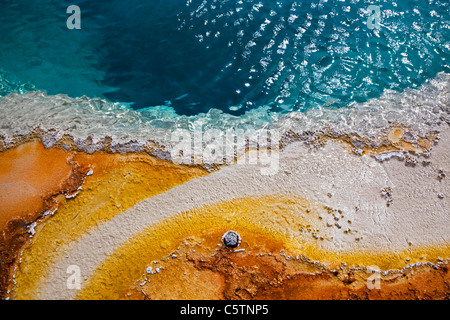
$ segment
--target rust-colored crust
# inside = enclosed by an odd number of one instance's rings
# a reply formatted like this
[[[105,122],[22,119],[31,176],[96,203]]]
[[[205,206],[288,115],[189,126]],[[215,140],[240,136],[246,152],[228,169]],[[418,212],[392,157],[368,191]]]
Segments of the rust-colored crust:
[[[187,251],[180,253],[175,261],[183,264],[173,268],[168,268],[163,277],[156,276],[154,281],[141,286],[142,282],[130,288],[124,298],[137,298],[168,299],[172,298],[245,299],[449,299],[449,276],[447,263],[436,269],[429,265],[421,265],[381,279],[381,290],[369,290],[366,285],[368,274],[363,270],[342,270],[335,272],[298,259],[288,259],[278,251],[284,249],[283,244],[266,243],[263,247],[251,251],[235,252],[222,248],[213,252]],[[107,152],[111,147],[106,143],[103,149],[91,155],[81,152],[74,147],[72,137],[65,136],[51,148],[45,148],[41,142],[42,132],[34,132],[27,136],[13,138],[13,147],[6,148],[6,143],[1,143],[0,170],[0,299],[7,297],[11,284],[13,270],[16,266],[21,251],[30,238],[30,225],[44,221],[49,217],[43,214],[59,209],[60,205],[72,201],[65,198],[75,195],[83,185],[89,171],[94,170],[96,182],[86,187],[93,189],[99,188],[100,182],[120,184],[125,176],[120,169],[129,157],[142,162],[145,168],[154,167],[154,158],[148,155],[148,149],[141,154],[112,154]],[[350,135],[338,137],[329,132],[318,135],[312,144],[320,146],[330,140],[340,141],[346,145],[349,152],[368,155],[394,150],[414,152],[419,155],[429,151],[437,135],[433,133],[412,143],[403,138],[408,128],[392,127],[379,140],[379,144],[375,147],[360,137]],[[135,168],[136,176],[135,186],[128,186],[121,195],[135,194],[142,181],[147,181],[148,176],[155,176],[155,186],[151,184],[146,191],[130,199],[130,204],[115,203],[115,199],[109,199],[115,206],[114,212],[97,216],[107,219],[147,197],[162,192],[175,185],[207,173],[198,168],[199,172],[193,172],[181,179],[179,170],[168,166],[163,172],[170,173],[165,181],[151,170]],[[361,140],[360,153],[355,152],[354,140]],[[80,199],[80,209],[90,205],[84,199]],[[85,229],[76,230],[81,234],[94,223],[90,220]],[[100,177],[115,172],[108,180]],[[179,278],[188,281],[188,285],[181,284]],[[200,294],[198,287],[204,287],[205,291]],[[97,202],[106,202],[100,197]],[[293,135],[292,139],[302,139]],[[98,194],[90,190],[94,197]]]
[[[234,249],[224,248],[217,249],[213,254],[208,254],[204,251],[199,252],[199,246],[192,244],[177,255],[176,259],[169,256],[156,263],[148,264],[152,269],[151,274],[145,274],[124,295],[123,299],[184,299],[275,300],[345,300],[350,299],[389,300],[429,299],[438,300],[450,298],[450,276],[448,263],[443,263],[439,267],[425,264],[386,274],[371,272],[366,268],[350,268],[343,266],[334,270],[329,270],[321,265],[312,263],[301,258],[289,256],[285,253],[270,253],[258,247],[251,251],[238,251]]]
[[[61,242],[62,238],[72,239],[90,227],[94,226],[102,219],[108,219],[147,197],[152,196],[195,177],[207,174],[205,170],[176,165],[171,162],[158,159],[146,153],[115,154],[102,151],[90,154],[70,149],[65,150],[58,146],[46,149],[40,140],[32,140],[0,153],[0,299],[5,299],[12,286],[12,275],[20,254],[30,241],[32,234],[40,232],[40,225],[46,222],[57,209],[57,215],[66,208],[79,203],[75,200],[80,198],[81,204],[79,210],[81,214],[75,209],[59,218],[73,234],[71,238],[65,229],[61,234],[55,231],[46,244],[49,251],[54,251],[54,240]],[[115,211],[104,213],[91,214],[92,207],[109,207],[110,203],[114,204]],[[110,200],[105,193],[105,184],[119,194]],[[46,261],[48,252],[39,251],[38,255],[41,260]],[[85,194],[84,189],[89,190],[88,194],[95,198],[90,200],[78,196]],[[43,271],[37,269],[36,274]]]
[[[0,247],[0,299],[5,298],[11,283],[12,269],[23,246],[29,237],[30,228],[31,224],[41,219],[46,211],[55,211],[57,203],[57,197],[61,195],[72,195],[82,184],[88,168],[73,161],[70,154],[58,149],[45,149],[40,142],[31,142],[14,149],[8,150],[0,155],[0,186],[2,190],[0,197],[0,232],[1,236]]]
[[[206,175],[208,171],[193,167],[177,165],[169,161],[159,159],[145,152],[124,154],[98,151],[93,154],[78,151],[71,148],[63,149],[60,145],[46,149],[39,139],[34,139],[0,153],[0,299],[13,298],[9,294],[13,286],[12,278],[14,273],[16,283],[22,274],[17,275],[15,271],[22,269],[18,259],[29,261],[29,257],[38,267],[34,271],[28,267],[24,275],[26,284],[20,283],[27,293],[32,291],[29,287],[42,276],[57,253],[58,247],[76,239],[90,228],[95,228],[98,223],[109,219],[148,197],[153,196],[195,177]],[[28,248],[29,256],[23,253]],[[42,230],[42,226],[48,226]]]

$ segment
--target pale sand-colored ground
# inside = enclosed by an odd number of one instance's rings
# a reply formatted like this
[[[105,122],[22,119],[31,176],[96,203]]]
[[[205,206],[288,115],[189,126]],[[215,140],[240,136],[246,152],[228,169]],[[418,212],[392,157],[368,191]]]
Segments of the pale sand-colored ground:
[[[365,250],[384,248],[389,251],[404,250],[411,246],[448,244],[450,240],[449,200],[450,196],[450,185],[447,177],[441,180],[437,179],[439,168],[450,173],[450,130],[446,126],[441,128],[441,142],[433,148],[429,166],[423,166],[421,157],[415,167],[406,166],[404,162],[394,158],[381,163],[369,156],[359,157],[349,153],[339,142],[331,141],[321,148],[313,150],[301,143],[292,143],[280,152],[279,169],[275,175],[270,176],[261,174],[261,167],[254,165],[235,165],[229,166],[207,176],[195,179],[141,202],[131,209],[115,217],[84,236],[81,240],[64,249],[63,258],[54,265],[48,276],[41,284],[41,290],[37,297],[43,299],[73,299],[78,292],[66,288],[67,270],[69,265],[79,265],[86,283],[97,267],[111,253],[128,239],[154,224],[178,213],[209,204],[245,197],[279,194],[296,196],[343,211],[342,228],[326,228],[326,224],[336,222],[329,218],[317,220],[317,224],[322,224],[327,240],[320,242],[321,248],[336,251]],[[393,202],[390,206],[386,205],[387,199],[380,194],[384,187],[392,187]],[[347,220],[351,220],[351,229],[357,231],[350,235],[343,232]],[[445,195],[443,199],[437,196],[441,193]],[[363,237],[359,242],[354,237]]]

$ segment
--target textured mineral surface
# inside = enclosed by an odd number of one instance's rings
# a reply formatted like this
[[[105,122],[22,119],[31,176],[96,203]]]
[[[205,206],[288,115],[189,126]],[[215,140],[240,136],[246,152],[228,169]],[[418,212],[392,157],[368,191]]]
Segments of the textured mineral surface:
[[[140,112],[101,99],[77,98],[34,91],[22,94],[12,93],[1,99],[0,138],[0,298],[5,299],[449,299],[450,218],[450,143],[449,74],[441,73],[420,87],[399,92],[387,91],[377,98],[341,109],[315,109],[287,114],[263,114],[255,110],[237,118],[215,110],[196,116],[175,116],[157,109]],[[249,136],[237,136],[245,143],[232,149],[230,159],[219,152],[210,152],[207,159],[201,152],[213,150],[214,143],[235,141],[222,132],[231,127],[253,130]],[[176,152],[172,134],[178,129],[194,138],[187,148]],[[254,139],[265,129],[272,130],[266,144]],[[198,135],[209,131],[209,138],[198,143]]]
[[[0,292],[3,298],[18,299],[426,299],[446,299],[450,298],[448,264],[450,253],[448,197],[439,196],[450,193],[450,186],[444,172],[450,172],[449,131],[446,126],[414,146],[417,152],[412,151],[407,129],[394,127],[382,138],[379,149],[372,149],[360,141],[353,143],[351,137],[319,136],[319,145],[300,140],[292,141],[279,150],[278,170],[275,174],[262,175],[260,166],[236,163],[213,171],[197,166],[178,165],[145,152],[79,151],[68,138],[46,147],[41,136],[26,139],[0,153],[0,171],[2,239],[0,248],[1,270]],[[74,265],[80,271],[79,290],[67,285]],[[410,165],[406,160],[407,154],[415,157],[417,165]],[[406,157],[388,156],[380,159],[377,155],[399,153]],[[364,151],[361,155],[352,151],[355,146]]]

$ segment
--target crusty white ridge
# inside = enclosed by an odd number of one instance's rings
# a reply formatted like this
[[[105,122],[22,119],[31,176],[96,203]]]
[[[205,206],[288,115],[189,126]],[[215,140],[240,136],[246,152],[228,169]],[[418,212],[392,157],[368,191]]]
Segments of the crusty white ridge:
[[[233,116],[213,108],[207,113],[194,116],[177,115],[171,107],[161,106],[137,111],[118,103],[112,103],[102,99],[85,97],[73,98],[63,95],[48,95],[41,91],[30,91],[22,94],[12,93],[0,99],[0,148],[4,149],[13,146],[14,137],[26,135],[38,127],[42,133],[42,141],[49,148],[65,135],[72,136],[75,146],[81,151],[91,153],[103,149],[108,142],[110,152],[139,152],[144,149],[151,150],[154,155],[166,159],[171,159],[170,151],[174,144],[171,138],[175,129],[182,129],[192,132],[200,128],[204,132],[209,129],[213,128],[223,132],[231,128],[243,129],[247,132],[253,132],[253,136],[257,136],[259,131],[268,130],[276,130],[282,137],[293,133],[300,135],[306,132],[321,132],[326,129],[337,136],[352,134],[372,140],[376,143],[376,138],[384,134],[387,128],[393,125],[408,127],[412,136],[425,136],[442,124],[450,124],[450,74],[440,73],[418,89],[407,89],[401,92],[387,90],[381,97],[359,104],[353,104],[345,108],[335,108],[311,109],[305,112],[295,112],[284,114],[270,112],[268,107],[261,107],[250,111],[241,116]],[[248,137],[252,141],[252,134]]]

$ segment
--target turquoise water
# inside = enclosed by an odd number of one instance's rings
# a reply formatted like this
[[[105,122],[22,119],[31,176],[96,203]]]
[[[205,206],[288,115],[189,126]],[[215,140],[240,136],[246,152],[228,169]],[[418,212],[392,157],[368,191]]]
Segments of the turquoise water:
[[[50,94],[67,94],[72,97],[98,97],[125,104],[136,110],[164,106],[181,115],[193,115],[206,112],[214,108],[233,115],[239,115],[263,106],[274,112],[285,113],[319,107],[336,108],[377,98],[387,89],[400,91],[406,88],[416,88],[440,72],[450,73],[450,4],[448,0],[424,1],[258,1],[198,0],[60,1],[3,0],[0,4],[0,96],[14,91],[43,90]],[[68,5],[77,4],[81,10],[81,29],[69,30],[66,25]],[[379,27],[371,28],[367,22],[375,12],[366,9],[372,4],[380,7]]]

